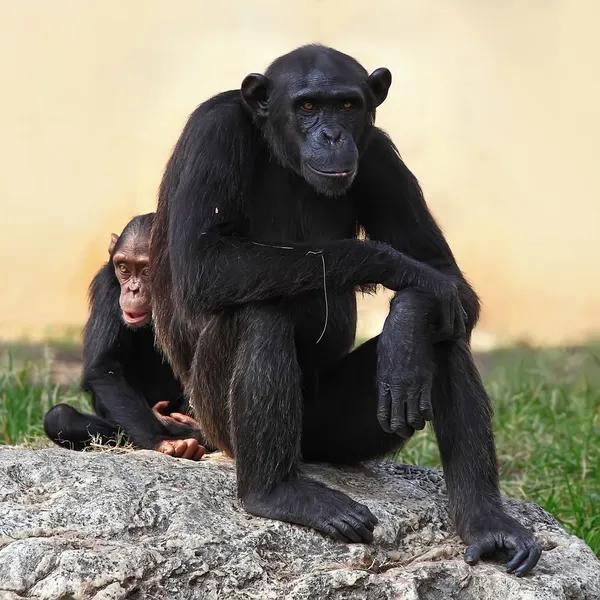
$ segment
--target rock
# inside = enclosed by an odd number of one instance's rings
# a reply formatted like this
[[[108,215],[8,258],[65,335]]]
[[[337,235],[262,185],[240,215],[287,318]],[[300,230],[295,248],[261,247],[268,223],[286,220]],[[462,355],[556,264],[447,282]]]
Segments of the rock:
[[[600,562],[580,539],[566,534],[553,518],[535,505],[506,500],[508,510],[534,530],[545,551],[532,574],[521,579],[505,573],[502,565],[488,561],[471,568],[461,559],[464,548],[449,523],[443,478],[438,471],[384,462],[351,469],[307,465],[305,472],[367,504],[380,520],[373,545],[339,543],[306,528],[249,516],[236,501],[234,463],[216,454],[197,464],[147,451],[118,454],[114,452],[77,453],[59,449],[32,451],[5,447],[0,450],[0,599],[73,600],[303,599],[506,600],[597,600],[600,596]]]

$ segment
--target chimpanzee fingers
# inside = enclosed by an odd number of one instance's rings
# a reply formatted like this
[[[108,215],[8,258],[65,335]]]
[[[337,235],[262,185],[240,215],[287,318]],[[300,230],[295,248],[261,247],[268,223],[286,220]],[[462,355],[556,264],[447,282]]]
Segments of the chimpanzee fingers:
[[[478,540],[466,548],[464,555],[464,559],[467,564],[471,565],[475,565],[483,555],[487,553],[492,551],[495,547],[493,539],[491,543],[487,543],[486,538],[482,538],[484,539]]]
[[[199,444],[198,444],[197,440],[193,439],[187,439],[182,441],[186,444],[186,448],[180,458],[188,459],[192,459],[198,449]]]
[[[356,509],[361,516],[365,517],[366,525],[368,529],[372,531],[379,522],[378,518],[374,515],[367,506],[357,503]]]
[[[507,565],[506,568],[507,573],[511,573],[515,571],[523,562],[525,558],[529,557],[529,552],[527,548],[522,548],[516,553]]]
[[[346,520],[340,519],[335,521],[334,524],[337,530],[345,537],[351,542],[358,543],[362,541],[361,537],[355,529],[352,524],[349,523],[350,519],[346,518]]]
[[[379,397],[377,413],[377,418],[381,426],[386,433],[392,433],[392,429],[390,428],[391,406],[391,397],[388,383],[379,382]]]
[[[538,561],[542,553],[541,549],[536,543],[534,545],[528,548],[528,555],[526,559],[521,565],[521,566],[516,569],[515,574],[519,577],[527,573],[534,568]]]
[[[349,515],[343,518],[346,523],[352,527],[354,531],[358,534],[359,539],[356,541],[363,542],[369,542],[373,541],[373,530],[368,528],[362,523],[357,519],[353,518],[353,517]]]
[[[406,412],[407,408],[406,403],[407,389],[399,386],[390,386],[391,402],[391,416],[390,425],[393,432],[399,436],[406,439],[412,437],[414,430],[408,425]]]
[[[406,424],[414,430],[421,430],[425,427],[425,422],[420,410],[421,386],[416,384],[407,387],[404,393],[405,395],[406,417]]]
[[[169,405],[169,401],[158,401],[152,408],[153,413],[157,413],[161,416],[163,416],[163,411],[167,409]]]
[[[430,380],[422,385],[420,394],[419,405],[419,411],[425,421],[433,421],[433,410],[431,398],[432,386],[432,381]]]
[[[171,443],[173,443],[174,451],[176,457],[182,457],[183,455],[186,451],[188,446],[186,441],[184,440],[175,440]]]
[[[195,453],[191,460],[198,461],[205,455],[206,451],[205,447],[199,444],[198,448]]]
[[[514,573],[519,577],[527,573],[537,564],[542,552],[539,546],[532,538],[519,536],[509,535],[504,538],[503,543],[504,548],[509,549],[515,549],[515,554],[507,565],[506,569],[508,573]]]
[[[352,541],[347,537],[336,527],[330,523],[326,523],[318,528],[324,533],[335,539],[336,539],[345,543],[349,543]]]
[[[173,442],[167,441],[169,440],[165,440],[160,443],[160,444],[157,449],[157,451],[163,453],[167,455],[173,456],[175,453],[175,449],[172,443]]]
[[[191,425],[197,425],[197,421],[191,417],[182,413],[174,412],[169,415],[172,419],[180,423]]]

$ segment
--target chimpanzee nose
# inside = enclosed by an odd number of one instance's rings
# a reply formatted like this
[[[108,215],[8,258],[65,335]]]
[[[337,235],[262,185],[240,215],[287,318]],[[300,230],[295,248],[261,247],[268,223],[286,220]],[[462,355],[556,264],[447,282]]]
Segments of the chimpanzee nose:
[[[324,140],[327,142],[332,144],[340,142],[342,135],[341,130],[336,128],[327,128],[327,127],[322,130]]]

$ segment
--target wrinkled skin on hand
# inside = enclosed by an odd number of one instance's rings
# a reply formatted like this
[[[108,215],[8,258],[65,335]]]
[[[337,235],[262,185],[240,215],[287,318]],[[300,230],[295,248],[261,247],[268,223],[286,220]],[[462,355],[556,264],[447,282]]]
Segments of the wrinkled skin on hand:
[[[342,492],[328,488],[319,482],[297,479],[278,483],[269,493],[247,493],[242,500],[247,511],[254,515],[286,521],[312,527],[334,538],[347,543],[368,543],[373,541],[373,532],[378,520],[365,505],[355,501]]]
[[[493,555],[500,552],[505,552],[511,557],[506,567],[506,571],[520,577],[526,574],[537,564],[542,552],[541,548],[534,539],[532,533],[511,517],[497,508],[490,507],[486,510],[482,510],[479,514],[470,516],[467,524],[460,536],[467,545],[464,555],[465,561],[471,565],[476,564],[480,558]]]
[[[379,396],[377,417],[382,428],[389,433],[394,433],[408,440],[416,431],[424,428],[425,422],[433,420],[433,409],[431,399],[434,371],[433,346],[428,332],[429,326],[419,309],[412,310],[411,305],[397,304],[392,307],[385,322],[378,344],[377,380],[379,388]]]
[[[195,438],[188,438],[186,439],[166,439],[161,441],[156,450],[167,455],[196,461],[201,459],[206,450]],[[157,418],[167,427],[173,423],[180,423],[188,426],[200,432],[200,425],[190,416],[175,412],[166,415],[161,412],[168,409],[169,402],[165,401],[161,401],[154,405],[152,410]]]
[[[432,308],[431,299],[434,299],[437,311],[437,317],[430,330],[424,331],[426,335],[433,335],[437,341],[465,338],[466,334],[466,324],[468,316],[461,303],[457,284],[451,277],[427,265],[426,270],[426,280],[429,299],[416,290],[414,298],[422,297],[423,307],[410,307],[410,312],[415,311],[415,317],[424,316],[427,312],[426,308]],[[401,292],[400,297],[405,296]]]

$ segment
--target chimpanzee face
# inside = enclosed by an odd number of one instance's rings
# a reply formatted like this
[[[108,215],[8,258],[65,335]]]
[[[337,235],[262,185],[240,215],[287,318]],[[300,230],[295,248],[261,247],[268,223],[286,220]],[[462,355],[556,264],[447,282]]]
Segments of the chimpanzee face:
[[[149,241],[138,235],[132,234],[123,240],[113,235],[111,247],[116,249],[112,258],[115,274],[121,286],[121,291],[119,300],[123,319],[126,325],[131,328],[137,328],[150,323],[151,319],[151,295],[149,281]]]
[[[373,128],[376,107],[385,100],[391,83],[391,72],[383,67],[369,76],[362,66],[349,56],[330,49],[317,53],[300,49],[278,59],[269,68],[265,76],[256,74],[247,75],[242,84],[241,95],[245,106],[251,111],[262,128],[264,137],[281,164],[293,170],[318,192],[327,196],[337,196],[348,190],[356,176],[361,152],[365,149],[369,135]]]

